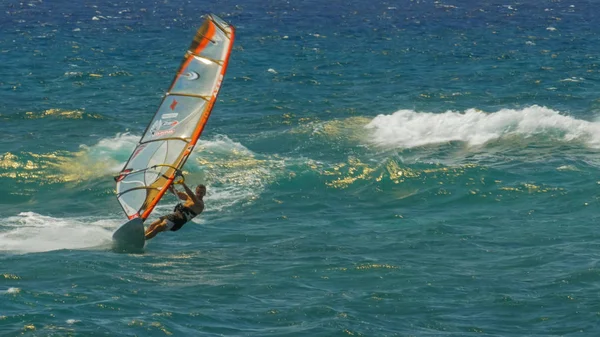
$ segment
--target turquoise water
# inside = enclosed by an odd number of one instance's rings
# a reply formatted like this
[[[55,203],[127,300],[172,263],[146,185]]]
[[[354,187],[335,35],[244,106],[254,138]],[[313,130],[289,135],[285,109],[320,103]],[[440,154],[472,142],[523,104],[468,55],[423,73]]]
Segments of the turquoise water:
[[[600,63],[596,5],[583,1],[539,1],[535,4],[481,1],[333,2],[221,1],[211,4],[177,1],[84,2],[4,1],[0,15],[0,217],[0,336],[594,336],[600,335],[598,220],[600,172]],[[143,254],[116,254],[109,250],[112,232],[126,220],[115,197],[113,176],[121,169],[158,106],[203,15],[211,11],[237,27],[237,38],[219,98],[197,148],[185,167],[187,183],[208,185],[205,213],[176,233],[163,233],[148,243]],[[165,214],[177,201],[167,196],[150,219]]]

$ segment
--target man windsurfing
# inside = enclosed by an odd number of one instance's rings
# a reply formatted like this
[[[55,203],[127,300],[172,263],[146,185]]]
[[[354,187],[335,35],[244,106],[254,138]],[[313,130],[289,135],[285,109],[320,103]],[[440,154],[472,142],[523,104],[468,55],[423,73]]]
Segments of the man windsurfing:
[[[172,213],[163,216],[156,220],[149,226],[145,232],[145,239],[148,240],[154,237],[160,232],[169,230],[172,231],[177,231],[186,223],[190,221],[204,210],[204,203],[203,198],[206,194],[206,186],[201,184],[196,187],[195,191],[192,191],[182,179],[181,183],[186,193],[176,191],[171,184],[168,189],[177,196],[182,201],[176,205]],[[183,177],[180,171],[177,171],[176,176]]]

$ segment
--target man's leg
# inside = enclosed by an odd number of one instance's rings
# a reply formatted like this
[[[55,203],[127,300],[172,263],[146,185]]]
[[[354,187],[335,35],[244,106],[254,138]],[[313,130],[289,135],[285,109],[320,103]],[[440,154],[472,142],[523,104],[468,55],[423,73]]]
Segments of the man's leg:
[[[145,233],[145,239],[147,240],[151,239],[156,236],[159,232],[165,231],[167,228],[166,219],[159,219],[155,221],[148,227],[148,228]]]
[[[155,228],[159,223],[163,221],[163,218],[161,217],[153,222],[149,225],[145,232],[147,233]]]

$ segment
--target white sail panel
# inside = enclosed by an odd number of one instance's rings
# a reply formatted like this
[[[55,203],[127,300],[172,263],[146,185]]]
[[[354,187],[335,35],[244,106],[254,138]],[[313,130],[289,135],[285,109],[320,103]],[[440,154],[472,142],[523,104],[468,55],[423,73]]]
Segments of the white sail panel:
[[[221,30],[222,26],[216,25],[211,22],[211,26],[207,27],[207,33],[211,33],[209,42],[206,44],[200,53],[195,53],[200,55],[205,58],[221,61],[223,61],[226,57],[227,50],[223,48],[223,45],[227,45],[229,42],[228,33]],[[191,51],[194,52],[194,50],[190,48]]]
[[[170,92],[171,95],[195,95],[200,96],[206,100],[209,100],[216,81],[221,71],[221,66],[213,61],[208,60],[189,54],[185,56],[189,62],[184,72],[174,84]]]
[[[179,160],[188,143],[182,140],[175,139],[164,141],[157,141],[141,144],[137,147],[129,161],[128,168],[117,184],[117,192],[120,201],[128,217],[134,216],[136,214],[147,206],[147,200],[157,195],[164,186],[170,174]]]
[[[184,96],[169,95],[163,101],[159,109],[142,138],[141,143],[162,139],[179,138],[189,140],[197,126],[199,121],[206,109],[207,101],[203,99],[199,98]]]

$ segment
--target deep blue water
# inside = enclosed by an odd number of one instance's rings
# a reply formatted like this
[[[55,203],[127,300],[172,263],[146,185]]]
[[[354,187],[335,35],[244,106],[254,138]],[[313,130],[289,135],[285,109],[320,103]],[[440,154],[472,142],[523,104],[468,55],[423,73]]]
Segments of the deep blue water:
[[[588,1],[495,2],[491,1],[219,1],[4,1],[0,8],[0,218],[0,336],[598,336],[600,332],[598,222],[600,171],[600,45],[597,3]],[[108,249],[112,232],[126,220],[115,197],[114,180],[153,115],[205,13],[215,13],[236,27],[236,40],[219,98],[196,150],[186,165],[186,182],[207,184],[206,212],[178,232],[161,234],[148,243],[143,254],[117,254]],[[177,202],[167,196],[150,219],[165,213]]]

